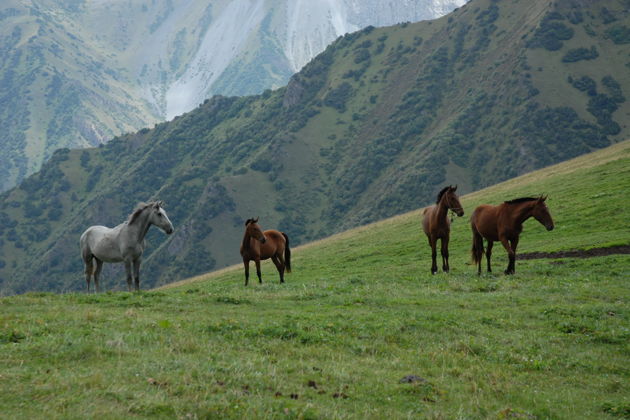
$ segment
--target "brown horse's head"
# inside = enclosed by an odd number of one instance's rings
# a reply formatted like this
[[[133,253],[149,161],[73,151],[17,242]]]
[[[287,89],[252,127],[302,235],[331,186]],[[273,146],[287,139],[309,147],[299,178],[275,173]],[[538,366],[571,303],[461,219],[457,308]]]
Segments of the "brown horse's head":
[[[259,241],[264,244],[266,240],[261,228],[258,224],[259,217],[255,219],[249,219],[245,222],[246,228],[246,234],[252,238]]]
[[[554,230],[554,223],[551,215],[548,208],[545,203],[547,196],[541,196],[535,200],[536,202],[532,210],[532,216],[540,223],[549,231]]]
[[[450,185],[442,189],[438,195],[436,204],[439,204],[442,199],[447,208],[453,211],[460,217],[464,215],[464,211],[458,197],[455,193],[457,186],[453,187],[454,186]]]

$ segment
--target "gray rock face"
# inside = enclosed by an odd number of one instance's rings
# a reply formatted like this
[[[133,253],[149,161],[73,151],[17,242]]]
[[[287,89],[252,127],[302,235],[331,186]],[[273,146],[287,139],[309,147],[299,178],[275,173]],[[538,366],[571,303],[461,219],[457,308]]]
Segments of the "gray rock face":
[[[213,3],[211,20],[203,13],[205,22],[189,21],[191,28],[198,28],[183,36],[181,31],[170,31],[170,40],[161,27],[180,27],[182,21],[194,18],[186,9],[170,14],[155,32],[167,37],[158,44],[150,38],[145,41],[161,52],[146,57],[146,61],[140,66],[148,77],[141,81],[148,99],[169,119],[188,111],[213,94],[238,95],[259,93],[265,89],[285,85],[292,74],[298,71],[337,37],[370,25],[384,26],[406,21],[415,21],[437,18],[464,4],[468,0],[284,0],[280,1],[260,0],[224,0]],[[173,59],[175,33],[179,38],[179,43],[188,44],[189,51],[178,53],[179,60]],[[177,63],[177,67],[170,72],[164,73],[164,62]],[[199,9],[198,1],[189,1],[183,8]]]

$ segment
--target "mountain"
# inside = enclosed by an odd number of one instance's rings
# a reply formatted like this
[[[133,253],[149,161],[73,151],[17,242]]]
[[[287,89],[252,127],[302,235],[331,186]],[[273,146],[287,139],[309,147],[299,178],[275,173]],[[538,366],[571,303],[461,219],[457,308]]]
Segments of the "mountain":
[[[24,2],[16,0],[5,0],[0,7],[0,126],[2,130],[0,137],[0,192],[16,184],[27,175],[37,171],[56,149],[64,147],[82,147],[95,146],[120,133],[134,131],[158,119],[147,101],[130,89],[125,72],[117,67],[106,50],[87,41],[88,37],[74,22],[71,15],[75,2],[56,2],[56,7],[46,7],[47,2]]]
[[[467,0],[410,0],[385,2],[378,0],[285,0],[280,2],[237,0],[212,5],[212,19],[202,38],[194,40],[198,45],[191,60],[181,60],[178,67],[170,73],[174,76],[165,82],[161,80],[161,69],[153,55],[142,65],[154,70],[148,77],[149,82],[160,87],[151,99],[164,110],[167,120],[190,110],[213,94],[236,95],[257,94],[270,87],[276,88],[285,85],[291,75],[298,71],[337,37],[370,26],[385,26],[406,21],[417,21],[439,17],[464,4]],[[187,33],[178,32],[176,37],[185,38]],[[168,19],[163,26],[170,27]]]
[[[138,201],[161,198],[177,231],[168,238],[151,230],[142,275],[144,287],[164,284],[236,262],[245,219],[258,215],[264,228],[276,228],[287,232],[295,245],[430,203],[443,184],[459,184],[459,191],[466,192],[630,138],[628,115],[630,9],[626,0],[531,2],[476,0],[437,20],[376,29],[372,27],[341,37],[295,75],[285,87],[246,98],[215,96],[196,109],[167,123],[116,138],[99,149],[57,151],[43,169],[0,197],[0,291],[5,294],[34,290],[76,290],[84,288],[77,242],[82,231],[92,224],[116,225],[124,220]],[[108,265],[104,274],[106,284],[123,287],[119,266]]]
[[[383,2],[374,0],[331,1],[325,0],[294,1],[248,0],[150,0],[132,2],[125,0],[59,2],[55,0],[5,0],[0,7],[0,125],[5,130],[0,142],[0,191],[4,191],[40,168],[55,149],[96,146],[120,134],[138,130],[190,110],[214,94],[239,95],[260,93],[266,89],[285,85],[290,77],[338,36],[372,25],[379,26],[438,17],[463,4],[466,0],[412,0]]]

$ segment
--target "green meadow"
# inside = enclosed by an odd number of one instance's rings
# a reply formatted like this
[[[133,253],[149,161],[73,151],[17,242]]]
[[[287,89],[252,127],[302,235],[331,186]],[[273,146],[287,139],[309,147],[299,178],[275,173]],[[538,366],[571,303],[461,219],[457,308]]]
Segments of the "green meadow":
[[[493,256],[495,273],[478,276],[470,260],[471,234],[467,219],[476,205],[545,193],[557,228],[549,233],[533,219],[526,222],[518,252],[580,250],[630,244],[630,142],[626,142],[462,197],[466,215],[452,223],[451,273],[430,275],[430,249],[420,227],[421,210],[349,231],[293,250],[293,271],[282,286],[271,263],[263,264],[263,285],[253,282],[245,288],[242,267],[237,266],[155,290],[133,293],[72,294],[32,293],[0,299],[0,418],[114,418],[300,418],[555,419],[630,418],[630,256],[622,253],[597,257],[517,260],[515,276],[502,275],[507,262],[505,251],[497,244]],[[104,290],[125,279],[102,279]],[[83,282],[82,273],[76,273],[76,282]]]

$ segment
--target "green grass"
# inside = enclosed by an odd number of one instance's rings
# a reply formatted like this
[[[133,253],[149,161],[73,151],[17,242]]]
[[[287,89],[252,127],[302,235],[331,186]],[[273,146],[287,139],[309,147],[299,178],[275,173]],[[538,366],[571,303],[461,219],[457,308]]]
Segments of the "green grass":
[[[263,264],[264,284],[244,287],[242,269],[238,266],[162,289],[139,293],[67,294],[33,293],[0,299],[0,404],[3,418],[313,418],[518,418],[527,419],[628,418],[630,414],[630,292],[627,284],[630,268],[627,254],[579,259],[517,261],[516,275],[507,277],[499,274],[477,276],[469,260],[470,234],[466,218],[478,202],[495,203],[522,195],[545,193],[557,227],[550,233],[534,221],[527,221],[519,252],[579,249],[630,243],[627,214],[630,179],[630,141],[463,197],[467,216],[454,222],[451,249],[451,274],[430,275],[429,248],[421,232],[419,211],[353,230],[294,250],[294,271],[281,286],[271,264]],[[496,248],[493,260],[498,273],[507,263],[504,250]],[[408,374],[425,379],[415,383],[399,383]]]

